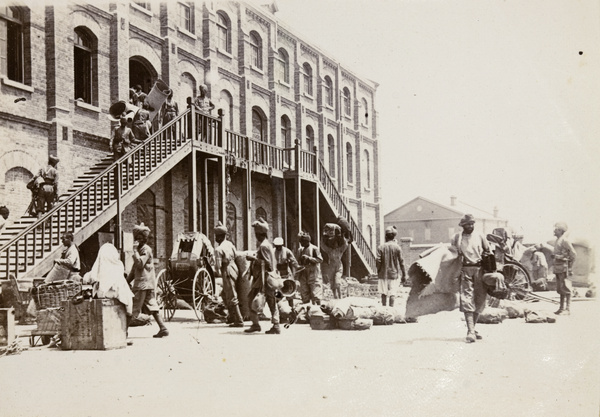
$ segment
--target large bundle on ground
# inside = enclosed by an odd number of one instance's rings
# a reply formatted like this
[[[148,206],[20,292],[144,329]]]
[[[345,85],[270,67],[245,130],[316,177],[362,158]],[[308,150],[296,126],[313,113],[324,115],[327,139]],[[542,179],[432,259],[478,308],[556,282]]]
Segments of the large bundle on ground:
[[[502,322],[507,316],[506,310],[497,308],[487,307],[479,316],[478,323],[489,324],[498,324]]]
[[[408,273],[412,285],[406,305],[406,318],[413,318],[423,315],[436,313],[442,311],[451,311],[458,307],[459,276],[461,267],[461,263],[456,250],[449,245],[441,245],[429,251],[427,255],[416,261],[410,267]]]
[[[556,319],[555,317],[545,313],[537,311],[533,311],[526,308],[525,313],[525,321],[528,323],[555,323]]]

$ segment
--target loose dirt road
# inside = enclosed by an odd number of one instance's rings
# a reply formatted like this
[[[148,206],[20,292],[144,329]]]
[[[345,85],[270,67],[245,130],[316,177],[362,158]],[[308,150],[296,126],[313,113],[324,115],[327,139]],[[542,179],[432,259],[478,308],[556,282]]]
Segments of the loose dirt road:
[[[505,320],[503,324],[478,326],[485,340],[464,344],[465,326],[457,310],[420,318],[419,323],[376,327],[366,331],[314,331],[307,325],[294,325],[279,336],[260,334],[246,335],[239,329],[197,323],[191,311],[178,311],[169,326],[171,335],[163,339],[152,339],[156,326],[131,329],[134,345],[125,349],[109,351],[63,351],[42,347],[29,349],[21,354],[0,358],[0,417],[27,416],[146,416],[290,416],[364,417],[387,416],[561,416],[598,416],[600,394],[598,304],[594,301],[573,302],[571,317],[560,317],[555,324],[526,324],[523,319]],[[544,310],[555,310],[554,305],[538,303]],[[262,322],[263,330],[270,328],[269,322]]]

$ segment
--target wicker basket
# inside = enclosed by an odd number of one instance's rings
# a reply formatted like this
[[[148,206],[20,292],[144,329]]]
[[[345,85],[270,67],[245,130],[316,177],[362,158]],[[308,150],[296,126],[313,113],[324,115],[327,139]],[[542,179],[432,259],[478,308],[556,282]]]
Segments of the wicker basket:
[[[38,309],[56,308],[61,306],[61,302],[68,300],[79,293],[81,290],[81,284],[71,281],[64,281],[60,282],[56,282],[49,284],[42,284],[32,289],[32,295],[37,305]]]

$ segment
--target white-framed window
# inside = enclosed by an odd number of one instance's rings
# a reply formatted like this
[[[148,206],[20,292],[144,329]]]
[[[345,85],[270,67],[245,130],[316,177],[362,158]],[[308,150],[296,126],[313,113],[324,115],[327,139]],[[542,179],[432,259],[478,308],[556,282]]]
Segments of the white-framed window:
[[[250,64],[254,67],[262,70],[263,66],[262,59],[262,40],[257,32],[250,32]]]
[[[324,82],[323,85],[323,91],[324,101],[326,105],[332,107],[333,105],[333,84],[332,80],[329,76],[325,76]]]
[[[346,149],[347,181],[349,183],[353,183],[353,151],[352,146],[348,141],[346,144]]]
[[[370,156],[369,151],[365,149],[363,153],[363,161],[365,169],[365,188],[370,190],[371,186],[371,171],[370,167],[371,165],[370,160]]]
[[[74,99],[82,101],[89,104],[96,104],[97,91],[97,62],[96,41],[95,37],[87,28],[77,27],[74,32]]]
[[[194,34],[195,32],[193,18],[193,4],[189,3],[182,3],[178,3],[179,13],[179,24],[180,28],[190,33]]]
[[[361,101],[362,107],[362,113],[363,117],[362,122],[365,126],[368,126],[369,124],[369,110],[367,101],[364,97]]]
[[[351,116],[351,97],[349,89],[345,86],[342,93],[343,97],[343,104],[344,114],[347,116]]]
[[[21,83],[25,83],[25,52],[24,30],[25,24],[24,8],[12,6],[0,6],[0,76],[5,76],[10,80]]]
[[[228,53],[231,53],[231,25],[230,20],[227,14],[221,11],[220,10],[217,14],[218,45],[219,49]]]
[[[329,174],[331,177],[335,177],[335,140],[334,138],[330,133],[327,138],[328,138],[328,144]]]
[[[304,63],[303,66],[303,73],[304,89],[304,93],[310,96],[314,95],[313,94],[313,75],[312,68],[309,63]]]
[[[305,130],[306,136],[306,147],[307,151],[312,152],[315,145],[315,139],[314,130],[311,125],[307,125]]]
[[[151,3],[149,2],[134,2],[136,5],[149,11],[151,10]]]
[[[290,63],[289,56],[286,50],[281,47],[278,51],[278,80],[290,85]]]

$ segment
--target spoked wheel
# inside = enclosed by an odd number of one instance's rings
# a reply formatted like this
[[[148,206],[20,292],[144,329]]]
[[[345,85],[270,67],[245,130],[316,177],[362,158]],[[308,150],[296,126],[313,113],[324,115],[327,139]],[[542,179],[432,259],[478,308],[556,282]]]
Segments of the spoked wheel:
[[[193,284],[193,305],[195,313],[199,321],[204,320],[204,311],[214,294],[214,289],[211,276],[206,268],[199,268],[194,277]]]
[[[510,291],[510,298],[513,299],[522,300],[526,298],[532,290],[529,273],[523,266],[517,263],[508,261],[504,266],[502,270],[505,280],[506,285]]]
[[[163,316],[166,321],[170,321],[174,316],[177,305],[177,294],[170,275],[167,269],[164,269],[159,272],[157,279],[157,292],[156,296],[159,307],[163,310]]]

